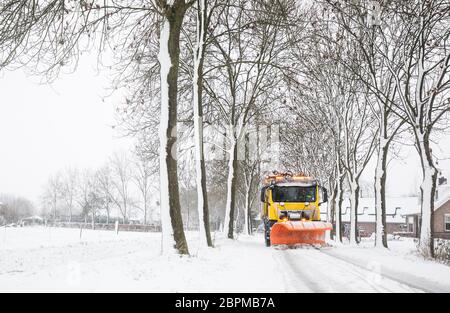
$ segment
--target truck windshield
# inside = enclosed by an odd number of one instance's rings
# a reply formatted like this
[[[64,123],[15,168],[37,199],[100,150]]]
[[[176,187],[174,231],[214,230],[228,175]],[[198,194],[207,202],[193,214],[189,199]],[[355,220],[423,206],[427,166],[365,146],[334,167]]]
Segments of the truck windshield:
[[[291,186],[285,187],[279,186],[275,186],[272,192],[272,197],[274,202],[315,202],[316,194],[316,187],[314,186],[309,187]]]

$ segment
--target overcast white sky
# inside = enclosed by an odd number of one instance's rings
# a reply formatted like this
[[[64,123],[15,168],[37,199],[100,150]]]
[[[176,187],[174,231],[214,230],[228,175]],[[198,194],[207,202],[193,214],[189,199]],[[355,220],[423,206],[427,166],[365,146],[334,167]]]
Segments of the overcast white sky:
[[[113,151],[130,149],[132,140],[120,138],[111,126],[115,124],[114,115],[114,105],[120,99],[120,95],[107,98],[103,102],[101,97],[107,94],[108,80],[98,75],[94,66],[84,62],[80,66],[76,74],[64,75],[51,86],[38,84],[37,77],[27,77],[22,70],[4,73],[0,78],[0,193],[14,193],[29,197],[32,201],[37,201],[44,185],[50,174],[69,166],[96,168],[101,165]]]
[[[392,159],[388,165],[387,194],[393,196],[400,196],[413,194],[418,192],[422,177],[420,160],[414,147],[408,146],[403,146],[397,157]],[[445,177],[450,178],[450,134],[439,134],[439,138],[435,138],[436,144],[433,144],[433,154],[441,160],[437,161],[437,166],[442,172]],[[373,160],[363,175],[362,179],[371,183],[372,183],[374,175],[375,161]]]
[[[107,98],[104,103],[101,98],[107,93],[108,79],[98,75],[92,62],[81,62],[77,73],[65,75],[51,86],[39,85],[37,77],[27,77],[21,70],[5,73],[0,78],[0,193],[12,193],[25,196],[38,203],[42,189],[50,174],[69,166],[97,168],[116,150],[129,150],[132,145],[131,139],[120,139],[117,134],[111,127],[114,123],[114,104],[122,98],[120,94]],[[415,152],[411,147],[402,152],[403,160],[391,162],[389,167],[388,192],[392,195],[400,195],[413,192],[420,181],[420,165]],[[435,153],[444,158],[450,158],[450,135],[439,141],[439,146]],[[450,176],[450,160],[440,163],[447,176]],[[372,183],[373,174],[369,168],[362,179]]]

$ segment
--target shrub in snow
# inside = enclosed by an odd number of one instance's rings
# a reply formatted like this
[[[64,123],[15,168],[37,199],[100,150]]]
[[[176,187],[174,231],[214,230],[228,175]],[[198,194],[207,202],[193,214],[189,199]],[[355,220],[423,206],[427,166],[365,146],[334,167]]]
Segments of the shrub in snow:
[[[401,237],[398,235],[389,234],[388,233],[387,238],[388,241],[401,240]]]
[[[435,255],[436,259],[450,265],[450,240],[438,239],[436,239],[435,246]]]

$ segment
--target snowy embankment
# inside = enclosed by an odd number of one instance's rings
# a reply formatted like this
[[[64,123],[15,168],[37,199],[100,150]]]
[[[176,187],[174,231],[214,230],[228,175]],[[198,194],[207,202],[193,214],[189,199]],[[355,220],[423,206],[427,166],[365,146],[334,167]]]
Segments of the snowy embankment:
[[[155,292],[263,292],[284,291],[284,283],[278,275],[265,275],[268,269],[276,268],[277,263],[269,249],[264,249],[259,238],[241,238],[237,241],[216,239],[216,248],[199,251],[196,245],[199,241],[196,233],[187,233],[192,257],[169,257],[160,255],[161,245],[161,233],[141,233],[123,232],[117,235],[113,232],[84,230],[81,240],[79,230],[73,229],[49,228],[38,227],[36,228],[8,228],[0,229],[0,291],[132,291]]]

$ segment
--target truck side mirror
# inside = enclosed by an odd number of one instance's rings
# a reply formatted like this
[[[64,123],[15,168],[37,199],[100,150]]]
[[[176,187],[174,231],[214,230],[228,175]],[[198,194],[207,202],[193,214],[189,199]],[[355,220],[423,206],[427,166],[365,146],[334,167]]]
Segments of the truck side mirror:
[[[265,201],[266,203],[265,197],[266,187],[263,187],[261,190],[261,194],[260,201],[264,203]]]

